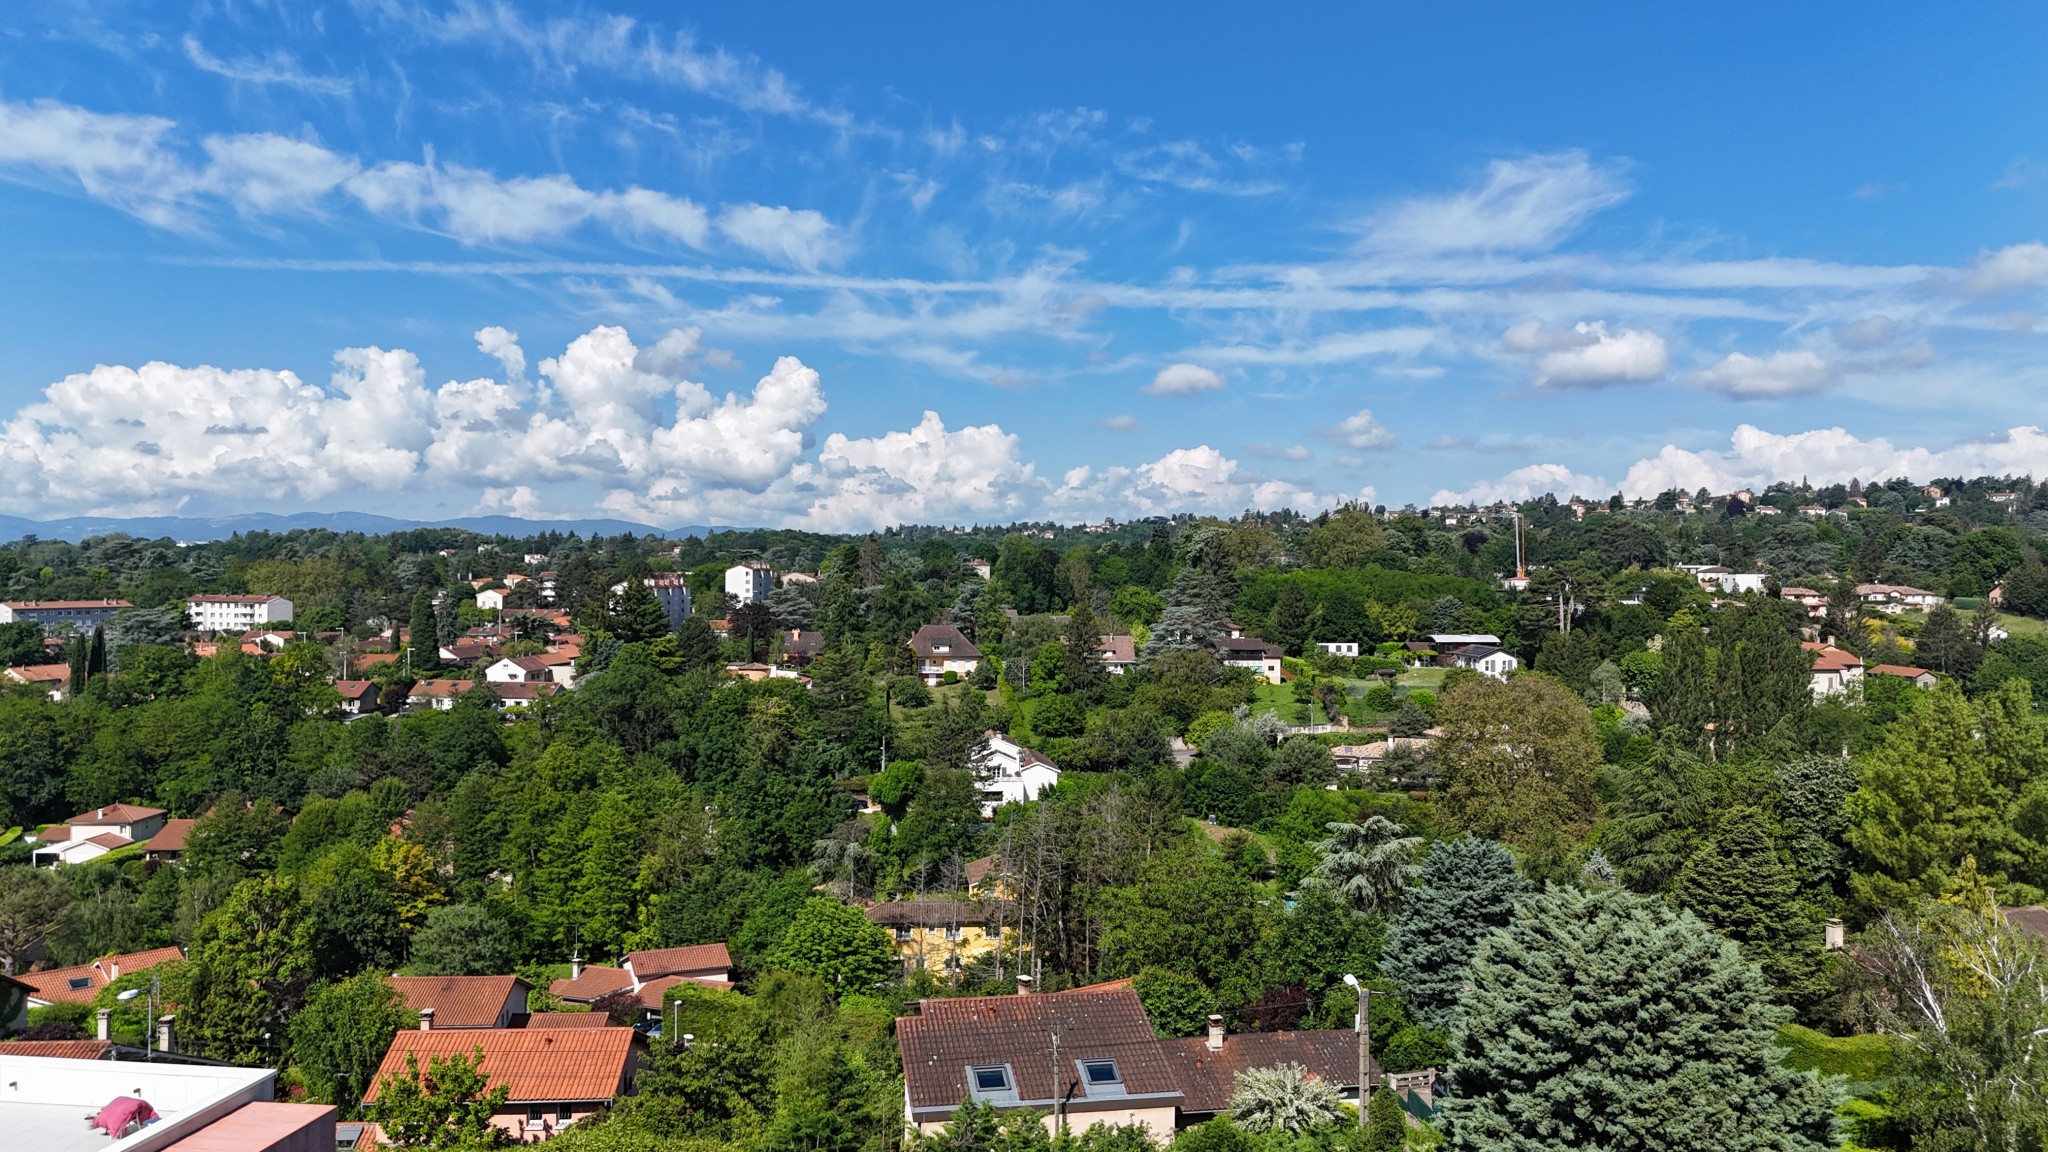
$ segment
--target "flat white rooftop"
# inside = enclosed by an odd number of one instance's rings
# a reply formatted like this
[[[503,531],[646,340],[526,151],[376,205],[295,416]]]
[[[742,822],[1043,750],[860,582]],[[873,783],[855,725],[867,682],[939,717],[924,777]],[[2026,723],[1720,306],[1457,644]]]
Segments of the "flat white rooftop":
[[[65,1059],[0,1054],[0,1145],[44,1152],[157,1152],[248,1104],[272,1099],[274,1070],[118,1061]],[[161,1119],[118,1142],[88,1125],[88,1118],[115,1098],[132,1095],[148,1102]]]

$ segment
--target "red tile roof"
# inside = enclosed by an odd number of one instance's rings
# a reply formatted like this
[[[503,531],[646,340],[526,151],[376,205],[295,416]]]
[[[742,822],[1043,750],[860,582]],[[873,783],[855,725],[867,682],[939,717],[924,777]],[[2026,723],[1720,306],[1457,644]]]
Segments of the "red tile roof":
[[[341,697],[348,700],[355,700],[374,693],[376,688],[375,682],[366,680],[338,680],[333,682],[333,686]]]
[[[501,1029],[403,1031],[395,1037],[364,1100],[374,1104],[385,1077],[406,1075],[408,1053],[415,1056],[423,1073],[432,1058],[467,1055],[480,1046],[483,1051],[481,1069],[491,1086],[506,1085],[509,1103],[600,1101],[613,1099],[625,1089],[637,1034],[629,1027]]]
[[[165,809],[122,803],[116,803],[71,817],[66,823],[74,825],[100,825],[125,824],[165,815]]]
[[[1802,648],[1814,654],[1813,670],[1817,672],[1835,672],[1863,666],[1861,659],[1853,654],[1833,645],[1814,642],[1802,642]]]
[[[1209,1051],[1206,1037],[1162,1040],[1159,1046],[1185,1096],[1182,1109],[1189,1112],[1218,1112],[1228,1108],[1238,1072],[1287,1064],[1298,1064],[1334,1088],[1356,1088],[1359,1038],[1353,1030],[1343,1029],[1228,1035],[1220,1051]]]
[[[1913,679],[1931,674],[1930,670],[1914,666],[1907,666],[1888,664],[1871,665],[1866,671],[1871,674],[1896,676],[1904,678]]]
[[[1068,1100],[1088,1101],[1087,1087],[1079,1080],[1078,1062],[1098,1058],[1115,1060],[1127,1095],[1155,1095],[1160,1106],[1171,1106],[1181,1091],[1134,990],[1125,990],[929,1000],[920,1001],[918,1015],[898,1019],[897,1028],[910,1105],[914,1109],[952,1109],[968,1097],[967,1068],[975,1065],[1008,1064],[1019,1103],[1048,1102],[1054,1097],[1054,1070],[1049,1059],[1051,1033],[1060,1033],[1060,1092]]]
[[[23,973],[15,977],[35,989],[34,997],[41,1001],[86,1003],[92,1000],[98,991],[120,975],[146,970],[161,964],[184,959],[182,951],[174,946],[140,952],[108,956],[88,964]],[[88,984],[77,989],[70,986],[72,980],[87,980]]]
[[[581,1012],[551,1012],[535,1013],[530,1016],[525,1027],[530,1029],[549,1028],[562,1028],[577,1029],[609,1027],[609,1016],[604,1012]]]
[[[631,977],[624,969],[601,965],[587,965],[579,978],[559,978],[552,981],[549,987],[550,994],[558,998],[575,1002],[587,1002],[607,994],[631,988],[633,982]]]
[[[30,683],[68,683],[71,668],[66,664],[43,664],[9,667],[6,673],[19,680]]]
[[[93,1040],[42,1040],[38,1041],[12,1041],[0,1042],[0,1055],[90,1060],[102,1059],[111,1045],[109,1041]]]
[[[182,851],[186,847],[190,832],[196,820],[192,819],[174,818],[166,821],[162,829],[145,844],[145,851],[153,853]]]
[[[414,1014],[429,1008],[434,1009],[433,1028],[473,1029],[498,1027],[503,1006],[517,994],[518,1000],[513,1011],[522,1013],[525,1008],[524,992],[531,990],[531,985],[516,976],[392,976],[387,980],[399,993]]]
[[[733,966],[726,943],[720,942],[708,944],[631,952],[624,958],[634,975],[644,981],[658,976],[691,974],[716,970],[722,974]]]

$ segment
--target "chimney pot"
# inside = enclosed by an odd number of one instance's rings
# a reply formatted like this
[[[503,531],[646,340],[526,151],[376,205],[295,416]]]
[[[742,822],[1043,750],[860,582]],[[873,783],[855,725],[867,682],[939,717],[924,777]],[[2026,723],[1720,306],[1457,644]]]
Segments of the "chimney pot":
[[[159,1018],[157,1028],[157,1050],[161,1052],[171,1052],[175,1050],[174,1015],[165,1015]]]
[[[96,1014],[96,1039],[103,1042],[110,1040],[110,1025],[111,1009],[99,1009]]]
[[[1020,974],[1017,979],[1017,995],[1030,995],[1033,989],[1033,980],[1032,976]]]
[[[583,973],[583,961],[579,953],[572,953],[571,966],[571,980],[579,979]]]
[[[425,1032],[432,1031],[435,1011],[432,1007],[420,1009],[418,1014],[419,1022],[419,1030]]]
[[[1208,1026],[1207,1048],[1211,1051],[1219,1051],[1224,1047],[1225,1035],[1224,1017],[1219,1014],[1211,1014],[1207,1016]]]

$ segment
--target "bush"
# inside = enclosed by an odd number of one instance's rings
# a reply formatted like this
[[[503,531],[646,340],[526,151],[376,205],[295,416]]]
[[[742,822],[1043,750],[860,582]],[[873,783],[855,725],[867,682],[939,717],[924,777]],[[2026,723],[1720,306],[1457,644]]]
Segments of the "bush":
[[[1392,712],[1396,706],[1395,691],[1390,685],[1380,683],[1372,686],[1364,695],[1364,701],[1367,707],[1375,712],[1383,713]]]
[[[956,670],[949,670],[943,672],[941,679],[941,684],[949,686],[959,683],[960,678]]]

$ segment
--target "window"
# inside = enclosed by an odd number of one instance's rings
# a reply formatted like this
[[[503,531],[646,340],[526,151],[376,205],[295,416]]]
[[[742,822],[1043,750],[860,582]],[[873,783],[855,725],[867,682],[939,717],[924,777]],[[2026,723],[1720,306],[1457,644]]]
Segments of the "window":
[[[899,925],[894,928],[894,938],[899,943],[906,943],[912,941],[912,927]]]
[[[1121,1078],[1114,1061],[1105,1060],[1082,1061],[1082,1068],[1088,1084],[1093,1085],[1110,1085],[1120,1083]]]
[[[557,1119],[560,1125],[568,1125],[574,1118],[573,1110],[571,1104],[566,1101],[557,1105]]]
[[[93,986],[90,977],[74,977],[67,980],[68,989],[75,991],[90,989]]]
[[[527,1109],[525,1127],[529,1130],[537,1130],[543,1128],[545,1123],[544,1116],[544,1106],[537,1104],[530,1104]]]
[[[945,939],[950,942],[957,942],[961,940],[962,936],[962,929],[958,926],[948,926],[945,930]]]
[[[977,1092],[993,1093],[1007,1091],[1010,1087],[1007,1066],[981,1066],[970,1069],[974,1087]]]

